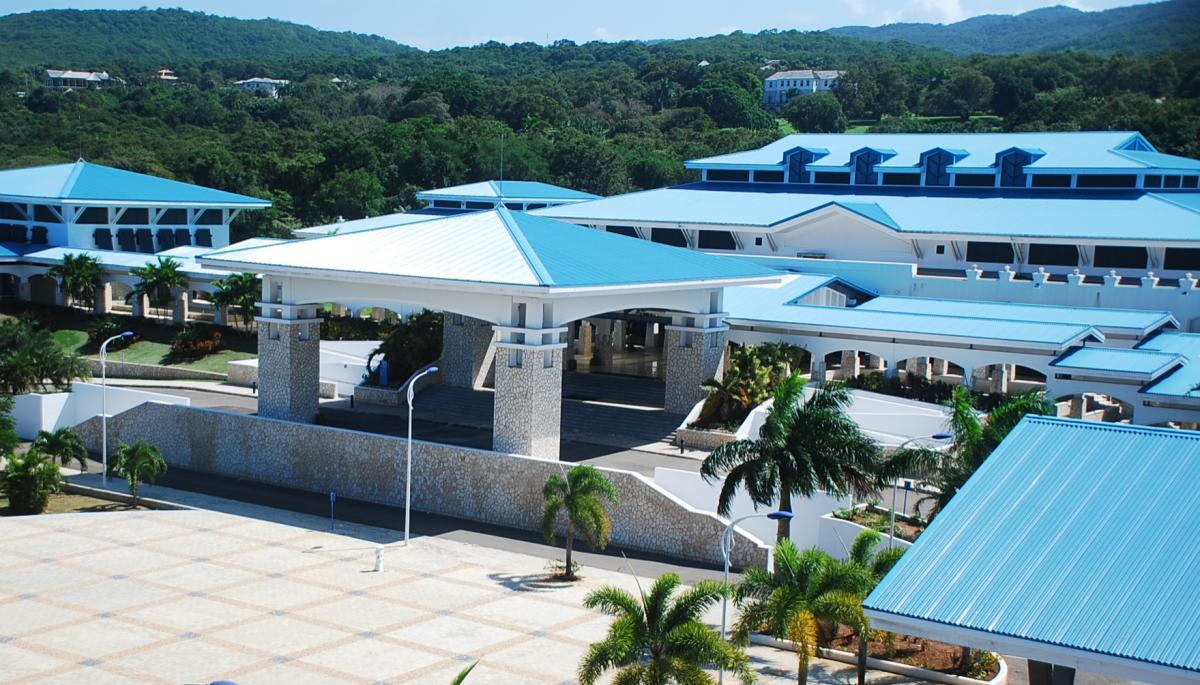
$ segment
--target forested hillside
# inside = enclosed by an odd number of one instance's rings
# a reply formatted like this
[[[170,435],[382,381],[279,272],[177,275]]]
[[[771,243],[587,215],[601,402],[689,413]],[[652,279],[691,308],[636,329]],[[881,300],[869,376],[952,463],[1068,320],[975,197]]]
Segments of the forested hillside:
[[[401,49],[393,54],[280,56],[264,48],[257,56],[232,58],[130,58],[84,64],[55,60],[54,65],[107,69],[128,84],[103,91],[54,92],[38,85],[47,63],[9,62],[0,67],[0,168],[86,159],[272,199],[274,209],[244,214],[236,226],[239,236],[287,233],[287,228],[414,207],[416,190],[498,177],[503,148],[505,177],[547,181],[606,195],[692,180],[681,160],[760,146],[792,128],[760,107],[765,60],[781,60],[787,68],[836,68],[848,71],[835,95],[797,98],[784,115],[799,130],[852,130],[929,131],[1137,129],[1164,151],[1200,157],[1200,51],[1129,57],[1084,53],[961,57],[904,43],[871,43],[827,34],[792,32],[729,35],[683,41],[535,45],[498,43],[434,52]],[[253,75],[291,79],[292,84],[278,100],[239,92],[231,82]],[[156,82],[155,70],[174,67],[181,79],[175,86]]]
[[[1193,0],[1170,0],[1161,2],[1089,12],[1063,6],[1038,9],[1017,15],[983,15],[947,25],[920,23],[901,23],[876,27],[852,26],[830,29],[830,34],[874,41],[902,41],[950,51],[962,55],[974,53],[1007,54],[1069,50],[1084,50],[1105,54],[1144,54],[1195,48],[1200,40],[1200,3]]]

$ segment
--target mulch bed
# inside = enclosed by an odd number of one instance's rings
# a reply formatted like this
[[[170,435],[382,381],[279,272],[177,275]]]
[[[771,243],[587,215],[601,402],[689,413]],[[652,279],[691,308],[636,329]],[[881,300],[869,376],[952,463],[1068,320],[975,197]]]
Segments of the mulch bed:
[[[889,644],[882,639],[868,640],[868,656],[896,662],[949,674],[964,675],[958,666],[962,651],[960,646],[898,634],[891,634],[895,643]],[[858,639],[849,628],[840,627],[836,638],[827,647],[852,653],[857,653]],[[966,674],[972,677],[983,680],[991,680],[998,672],[998,666],[992,665],[982,674],[978,673]],[[874,631],[876,637],[884,638],[882,631]]]

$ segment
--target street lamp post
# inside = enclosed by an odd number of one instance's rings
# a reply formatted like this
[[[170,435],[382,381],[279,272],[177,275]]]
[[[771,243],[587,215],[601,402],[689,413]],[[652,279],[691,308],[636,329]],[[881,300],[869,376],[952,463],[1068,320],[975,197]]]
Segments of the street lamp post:
[[[108,460],[107,437],[107,414],[106,391],[106,371],[107,345],[117,339],[126,339],[133,336],[132,331],[125,331],[103,341],[99,351],[102,375],[102,483],[106,487],[108,483]]]
[[[924,436],[912,438],[906,440],[900,444],[896,451],[902,451],[910,444],[923,440],[929,440],[939,442],[944,442],[953,438],[951,434],[943,432],[934,434],[930,436]],[[895,535],[896,505],[897,489],[895,482],[893,482],[893,494],[890,515],[890,519],[889,550],[893,547]],[[911,481],[906,480],[906,493],[910,485]]]
[[[771,520],[790,520],[794,516],[792,512],[782,511],[775,511],[767,513],[752,514],[740,517],[731,521],[727,526],[721,537],[720,548],[724,562],[723,580],[725,591],[722,598],[721,623],[720,635],[723,642],[727,636],[727,612],[730,562],[730,554],[733,544],[733,530],[738,523],[753,518],[767,518]],[[724,670],[722,666],[719,670],[719,683],[723,683]]]
[[[438,367],[431,366],[415,373],[408,381],[406,398],[408,407],[407,436],[407,446],[405,496],[404,545],[408,546],[410,535],[411,498],[412,433],[413,407],[415,392],[415,382],[423,376],[438,372]]]

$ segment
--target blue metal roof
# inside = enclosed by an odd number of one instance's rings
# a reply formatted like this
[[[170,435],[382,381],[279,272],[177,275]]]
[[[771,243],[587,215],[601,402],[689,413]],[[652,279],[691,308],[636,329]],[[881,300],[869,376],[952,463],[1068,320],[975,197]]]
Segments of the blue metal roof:
[[[242,207],[260,208],[270,206],[270,202],[251,197],[153,176],[113,168],[82,161],[72,163],[0,171],[0,196],[52,201],[68,201],[83,204],[144,204],[185,206]]]
[[[173,259],[180,264],[179,270],[186,275],[203,279],[219,278],[228,275],[228,271],[203,267],[196,262],[197,257],[209,252],[211,248],[184,246],[157,253],[144,253],[86,249],[67,247],[50,247],[38,246],[44,249],[28,253],[23,257],[22,261],[34,264],[53,265],[60,264],[66,254],[87,255],[93,257],[107,271],[125,273],[132,269],[156,262],[160,257]]]
[[[1049,323],[1065,323],[1092,326],[1107,334],[1111,332],[1122,332],[1140,337],[1164,326],[1175,327],[1177,323],[1172,315],[1165,311],[1118,309],[1029,304],[989,301],[955,300],[916,297],[882,296],[859,305],[858,310],[883,311],[902,313],[943,315],[988,319],[1012,320]]]
[[[0,262],[7,262],[18,261],[21,256],[30,252],[40,249],[44,249],[45,245],[34,245],[26,243],[0,243]]]
[[[1142,381],[1151,381],[1187,362],[1186,358],[1179,354],[1139,349],[1085,347],[1076,350],[1051,363],[1053,367],[1068,370],[1093,371],[1105,376],[1120,376]]]
[[[496,210],[455,215],[422,222],[240,250],[230,249],[203,261],[224,268],[251,269],[269,267],[371,274],[414,279],[429,279],[551,288],[613,286],[774,278],[779,272],[731,257],[721,257],[617,235],[501,208]]]
[[[547,183],[532,181],[500,181],[492,180],[444,188],[427,190],[417,193],[416,198],[424,200],[446,199],[490,201],[555,202],[575,202],[597,199],[601,196]]]
[[[1193,392],[1193,388],[1200,384],[1200,333],[1164,332],[1138,345],[1136,349],[1172,353],[1184,357],[1188,362],[1169,375],[1141,391],[1148,394],[1195,398],[1200,399],[1200,392]]]
[[[367,230],[397,226],[439,218],[444,214],[428,213],[422,210],[411,212],[404,212],[378,216],[292,230],[294,236],[307,238],[350,233]]]
[[[947,313],[927,314],[904,312],[873,311],[860,306],[856,308],[790,304],[797,296],[791,290],[794,277],[788,276],[782,286],[739,286],[726,288],[724,302],[730,320],[749,325],[775,324],[807,329],[841,330],[850,333],[860,332],[871,336],[905,335],[923,338],[946,338],[991,341],[1015,345],[1035,345],[1042,348],[1063,349],[1088,339],[1103,340],[1103,335],[1090,325],[998,318],[988,319]],[[801,276],[802,289],[809,286],[812,279]]]
[[[993,167],[998,153],[1013,149],[1021,149],[1034,152],[1036,157],[1025,169],[1061,169],[1098,170],[1125,169],[1136,171],[1163,166],[1170,169],[1179,169],[1179,158],[1155,153],[1139,153],[1134,157],[1120,147],[1135,139],[1153,149],[1138,133],[1130,131],[1087,132],[968,133],[964,134],[795,134],[783,137],[759,149],[686,161],[688,168],[782,168],[786,153],[799,149],[813,150],[816,165],[823,167],[841,167],[849,165],[854,152],[867,148],[888,152],[879,167],[898,169],[914,168],[919,165],[922,154],[937,149],[955,151],[957,160],[949,169],[979,169]]]
[[[1145,241],[1188,242],[1200,241],[1200,195],[1146,193],[1141,191],[1007,196],[992,194],[941,193],[926,188],[918,195],[854,187],[843,191],[801,192],[781,186],[757,187],[750,184],[724,184],[702,183],[621,195],[588,202],[536,210],[535,214],[584,223],[607,224],[645,223],[728,226],[768,229],[828,208],[840,208],[866,218],[891,231],[908,234]]]
[[[927,630],[966,629],[992,634],[1009,649],[1082,650],[1139,669],[1152,665],[1173,675],[1173,682],[1200,681],[1200,546],[1196,545],[1194,517],[1186,513],[1200,478],[1200,432],[1027,416],[993,453],[863,603],[873,621],[885,622],[889,629]]]

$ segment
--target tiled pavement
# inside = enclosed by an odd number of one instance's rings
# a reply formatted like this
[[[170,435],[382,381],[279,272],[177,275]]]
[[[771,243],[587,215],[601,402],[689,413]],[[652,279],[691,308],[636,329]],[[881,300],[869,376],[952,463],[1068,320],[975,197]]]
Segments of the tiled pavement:
[[[610,619],[580,607],[582,596],[603,583],[635,588],[630,575],[591,569],[580,583],[568,585],[541,580],[546,560],[437,538],[416,538],[408,549],[394,543],[396,532],[340,523],[338,535],[316,529],[329,525],[316,517],[282,513],[290,524],[203,510],[49,515],[0,519],[0,683],[204,683],[223,678],[242,683],[447,683],[464,665],[480,660],[468,684],[569,684],[586,646],[603,635]],[[789,655],[764,648],[751,650],[765,683],[795,682]],[[853,670],[831,662],[818,662],[811,681],[831,683],[852,683]],[[388,543],[383,573],[372,572],[376,542]],[[898,677],[873,674],[872,682],[906,682]]]

